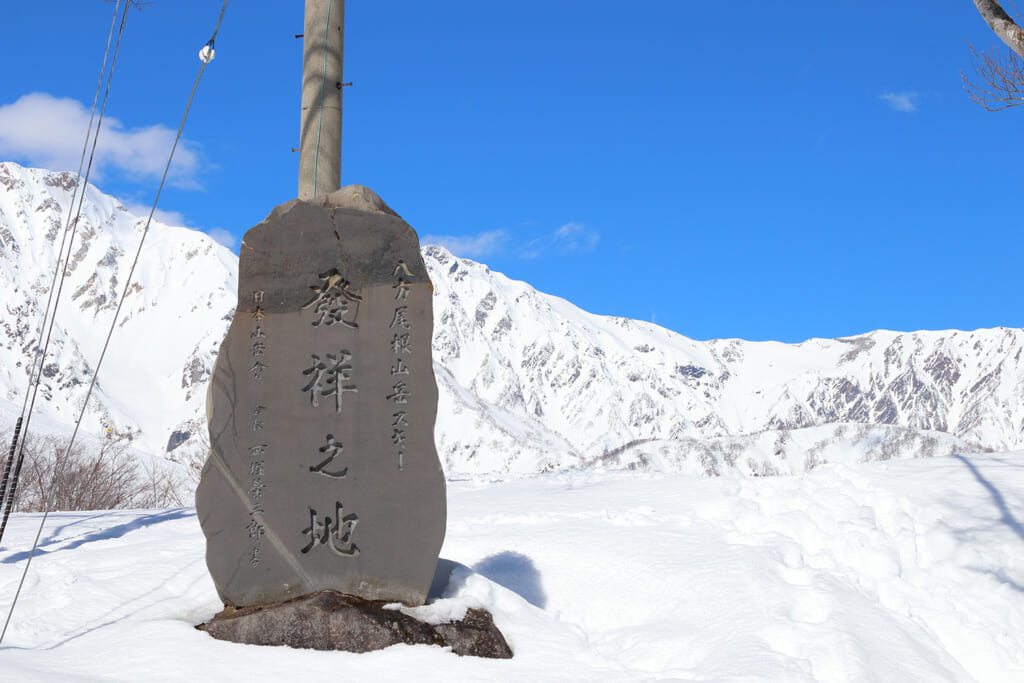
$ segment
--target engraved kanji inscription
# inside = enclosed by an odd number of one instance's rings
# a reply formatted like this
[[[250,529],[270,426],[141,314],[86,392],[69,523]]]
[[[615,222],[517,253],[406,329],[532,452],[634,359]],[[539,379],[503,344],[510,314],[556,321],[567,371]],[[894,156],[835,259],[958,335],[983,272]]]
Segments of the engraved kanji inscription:
[[[336,441],[333,434],[327,434],[326,439],[326,444],[318,449],[321,454],[326,454],[326,458],[314,466],[309,466],[309,471],[329,477],[338,479],[343,478],[347,475],[348,471],[347,467],[336,468],[332,470],[325,469],[336,457],[342,453],[344,447],[341,442]]]
[[[250,538],[256,539],[260,537],[265,533],[265,529],[264,525],[260,524],[254,519],[250,521],[250,522],[247,528],[248,533]]]
[[[358,515],[352,513],[343,516],[343,505],[339,500],[336,504],[334,519],[325,515],[322,522],[317,520],[318,514],[315,508],[309,507],[309,526],[303,529],[301,533],[308,536],[308,543],[299,551],[305,554],[322,545],[326,545],[338,556],[354,557],[359,555],[359,549],[352,539],[355,527],[358,522]]]
[[[406,404],[410,395],[410,392],[405,381],[398,381],[393,386],[393,393],[387,396],[386,398],[398,404]]]
[[[263,375],[268,366],[257,359],[253,364],[250,369],[250,371],[254,380],[259,381],[263,379]]]
[[[391,287],[396,290],[394,300],[407,300],[410,289],[410,282],[400,277],[397,282]]]
[[[350,304],[343,292],[329,292],[321,300],[317,302],[315,310],[316,318],[312,323],[313,327],[330,326],[337,324],[356,330],[358,326],[354,319],[354,314],[351,320],[346,319],[350,313]]]
[[[355,384],[350,384],[353,369],[351,364],[352,354],[347,350],[342,350],[337,354],[326,354],[323,359],[318,354],[311,354],[312,363],[310,367],[304,370],[302,374],[311,378],[301,390],[310,394],[310,399],[312,407],[319,407],[321,397],[335,396],[336,412],[342,412],[342,397],[345,392],[357,393],[358,389]]]
[[[252,425],[252,431],[262,431],[265,425],[264,416],[266,408],[262,405],[258,405],[253,408]]]
[[[391,349],[394,354],[412,354],[412,349],[409,332],[404,334],[397,334],[393,335],[390,344]]]
[[[343,277],[335,267],[325,272],[318,275],[321,283],[309,287],[315,292],[313,297],[300,308],[305,310],[325,300],[330,293],[336,293],[349,301],[358,303],[363,299],[351,290],[351,283]]]
[[[400,306],[395,309],[393,319],[389,325],[389,329],[394,328],[397,326],[406,329],[410,329],[410,323],[408,319],[408,306]]]
[[[263,494],[263,489],[266,488],[266,484],[260,479],[255,479],[250,482],[250,486],[248,492],[252,500],[257,501],[261,499]]]

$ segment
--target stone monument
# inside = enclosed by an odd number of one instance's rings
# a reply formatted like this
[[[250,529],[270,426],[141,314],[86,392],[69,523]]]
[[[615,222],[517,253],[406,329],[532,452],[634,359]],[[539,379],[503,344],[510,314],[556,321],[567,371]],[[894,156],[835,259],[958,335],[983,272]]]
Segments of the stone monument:
[[[274,209],[267,220],[248,231],[241,245],[238,307],[214,369],[209,397],[211,451],[197,494],[197,511],[208,540],[207,563],[224,604],[238,607],[271,604],[327,588],[367,599],[422,604],[432,579],[445,528],[445,483],[433,440],[437,393],[431,358],[432,292],[414,231],[367,188],[352,185],[312,201],[294,200]]]
[[[462,621],[430,626],[389,607],[387,603],[424,604],[435,575],[448,582],[437,561],[446,525],[445,481],[434,443],[437,391],[432,362],[432,291],[415,232],[371,190],[356,184],[340,189],[343,0],[306,0],[299,198],[276,207],[264,221],[247,232],[240,246],[239,301],[212,375],[207,405],[211,448],[196,495],[196,508],[207,543],[207,564],[226,609],[200,628],[218,638],[256,644],[366,651],[399,642],[447,645],[460,654],[509,658],[511,652],[486,610],[469,610]]]

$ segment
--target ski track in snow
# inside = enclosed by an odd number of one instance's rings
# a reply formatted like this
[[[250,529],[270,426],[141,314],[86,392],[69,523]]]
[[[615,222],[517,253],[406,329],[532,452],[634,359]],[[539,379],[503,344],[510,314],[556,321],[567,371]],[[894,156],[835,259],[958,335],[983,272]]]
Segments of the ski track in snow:
[[[1024,451],[826,467],[802,475],[757,478],[567,472],[501,482],[468,479],[449,483],[448,535],[441,556],[457,563],[444,597],[413,611],[430,620],[457,616],[469,606],[488,607],[516,653],[509,661],[462,658],[429,646],[400,646],[362,655],[237,645],[217,641],[192,628],[221,608],[205,567],[203,538],[192,509],[53,514],[0,654],[2,680],[337,680],[406,680],[413,671],[419,681],[495,680],[992,681],[1024,681]],[[14,515],[0,559],[0,604],[6,612],[40,516]]]

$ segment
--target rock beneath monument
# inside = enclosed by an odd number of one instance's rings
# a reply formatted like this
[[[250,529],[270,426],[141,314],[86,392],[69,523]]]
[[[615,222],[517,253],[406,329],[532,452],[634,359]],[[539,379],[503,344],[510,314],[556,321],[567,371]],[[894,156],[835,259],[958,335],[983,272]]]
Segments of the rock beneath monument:
[[[457,655],[493,658],[510,658],[514,655],[488,611],[470,608],[462,620],[435,625],[428,624],[398,610],[386,607],[383,601],[368,601],[333,591],[323,591],[272,606],[236,609],[229,606],[210,621],[196,627],[221,640],[254,645],[284,645],[296,648],[365,652],[382,649],[397,644],[425,644],[451,648]]]
[[[214,368],[208,401],[211,449],[196,495],[196,508],[207,543],[207,564],[223,604],[239,607],[273,604],[326,589],[364,598],[416,605],[424,603],[444,536],[446,516],[445,481],[434,443],[437,391],[432,362],[432,289],[414,230],[367,188],[351,186],[309,202],[294,200],[274,209],[267,219],[247,232],[240,248],[238,306]]]

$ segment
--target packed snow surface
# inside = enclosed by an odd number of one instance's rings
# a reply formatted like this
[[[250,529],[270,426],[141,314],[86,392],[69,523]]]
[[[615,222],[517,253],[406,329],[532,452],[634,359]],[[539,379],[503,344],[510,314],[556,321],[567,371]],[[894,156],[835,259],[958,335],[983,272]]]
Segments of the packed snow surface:
[[[400,646],[362,655],[221,643],[192,627],[222,608],[204,564],[205,544],[193,509],[52,514],[0,655],[0,680],[300,680],[549,681],[719,680],[733,681],[1024,681],[1024,451],[1005,453],[824,466],[793,476],[700,478],[642,473],[562,472],[503,482],[469,479],[449,483],[448,535],[441,556],[456,563],[445,591],[418,613],[433,620],[459,616],[469,605],[489,608],[516,654],[510,661],[461,658],[433,646]],[[40,516],[14,515],[0,558],[0,606],[5,610],[18,582]]]

